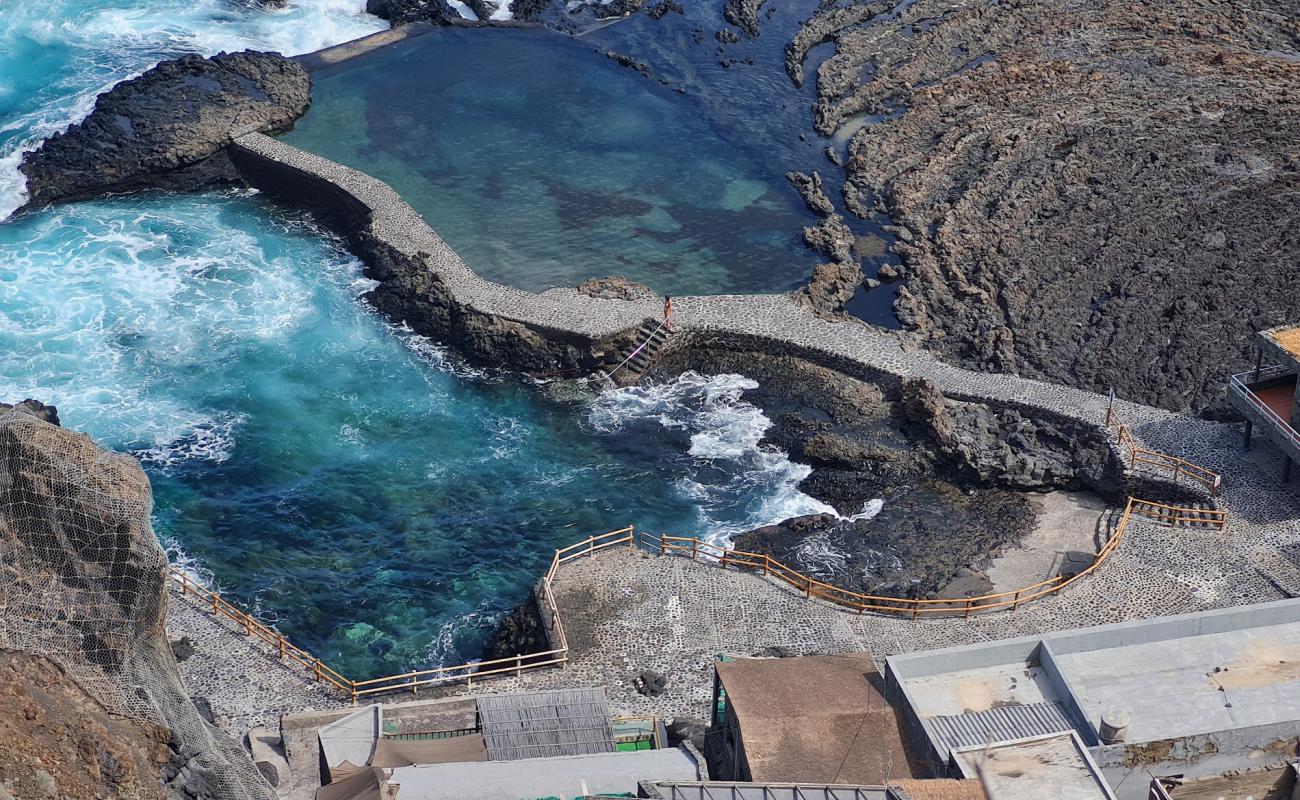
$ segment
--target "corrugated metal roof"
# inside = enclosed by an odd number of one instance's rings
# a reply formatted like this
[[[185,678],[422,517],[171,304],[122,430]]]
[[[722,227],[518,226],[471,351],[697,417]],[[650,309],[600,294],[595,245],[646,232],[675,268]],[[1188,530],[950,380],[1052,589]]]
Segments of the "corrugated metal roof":
[[[926,719],[926,723],[948,750],[1000,742],[1004,742],[1073,730],[1075,726],[1068,720],[1060,703],[1048,702],[996,707],[985,711],[948,716],[937,716]]]
[[[614,736],[608,703],[603,689],[579,689],[573,690],[482,696],[477,699],[479,722],[490,761],[593,754],[615,752]]]

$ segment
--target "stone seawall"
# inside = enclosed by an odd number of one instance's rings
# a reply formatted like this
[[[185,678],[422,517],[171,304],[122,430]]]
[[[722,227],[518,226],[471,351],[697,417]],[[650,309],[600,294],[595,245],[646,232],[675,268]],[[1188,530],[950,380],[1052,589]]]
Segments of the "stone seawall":
[[[261,134],[249,134],[232,145],[231,159],[251,184],[271,195],[309,210],[342,235],[367,265],[367,274],[381,283],[368,298],[387,316],[453,346],[473,361],[524,370],[566,371],[579,375],[617,362],[632,343],[637,325],[662,313],[659,300],[602,300],[581,295],[574,289],[554,289],[538,294],[493,283],[477,275],[390,186],[368,175]],[[903,338],[850,319],[831,321],[815,315],[785,295],[719,295],[675,298],[673,349],[686,364],[693,346],[795,357],[878,385],[896,396],[906,380],[920,379],[933,384],[947,401],[981,407],[984,440],[995,440],[1008,412],[1080,449],[1078,484],[1113,497],[1127,488],[1126,455],[1103,424],[1108,399],[1094,393],[1015,376],[973,372],[947,364],[923,350],[907,347]],[[1145,419],[1172,415],[1147,407],[1120,403],[1120,412]]]

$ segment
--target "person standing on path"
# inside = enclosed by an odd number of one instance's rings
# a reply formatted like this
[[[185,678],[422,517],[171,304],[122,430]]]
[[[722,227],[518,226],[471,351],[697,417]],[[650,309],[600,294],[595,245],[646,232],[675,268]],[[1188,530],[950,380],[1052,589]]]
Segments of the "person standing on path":
[[[673,302],[671,296],[665,296],[663,315],[664,313],[663,327],[670,332],[673,330],[673,326],[671,322],[671,317],[673,309]]]

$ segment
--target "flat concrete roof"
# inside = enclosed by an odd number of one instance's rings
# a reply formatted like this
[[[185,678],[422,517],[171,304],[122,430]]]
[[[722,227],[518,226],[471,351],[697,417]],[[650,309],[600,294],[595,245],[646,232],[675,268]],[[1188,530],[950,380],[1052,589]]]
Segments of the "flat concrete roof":
[[[981,747],[974,747],[956,751],[952,758],[964,777],[973,778],[982,775],[992,797],[998,800],[1040,800],[1047,797],[1057,800],[1115,800],[1115,796],[1083,744],[1075,734],[1070,732]]]
[[[398,796],[403,800],[517,800],[521,798],[580,797],[590,794],[637,793],[638,781],[663,780],[696,781],[699,777],[697,765],[687,753],[677,748],[659,750],[484,762],[409,766],[394,769],[388,784],[398,786]]]
[[[981,712],[1010,705],[1025,705],[1057,701],[1061,699],[1045,677],[1042,668],[1017,661],[955,672],[923,676],[908,682],[913,691],[914,707],[922,717],[946,716]]]
[[[1057,664],[1070,681],[1087,718],[1095,721],[1109,708],[1124,710],[1132,718],[1126,741],[1143,742],[1300,719],[1300,622],[1255,629],[1247,629],[1099,650],[1057,655]]]
[[[1131,718],[1124,742],[1140,743],[1300,720],[1300,599],[1288,600],[1074,630],[889,657],[889,670],[907,703],[922,721],[937,753],[946,753],[937,718],[959,715],[976,723],[980,711],[1059,702],[1086,743],[1094,743],[1102,713],[1121,710]]]

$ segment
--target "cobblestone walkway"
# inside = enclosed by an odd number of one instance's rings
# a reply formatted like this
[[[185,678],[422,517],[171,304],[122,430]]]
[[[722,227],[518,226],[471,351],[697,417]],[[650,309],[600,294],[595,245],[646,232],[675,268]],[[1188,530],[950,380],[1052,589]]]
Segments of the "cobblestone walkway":
[[[172,641],[188,636],[194,644],[195,654],[179,663],[182,678],[191,695],[208,698],[217,714],[228,719],[230,733],[239,738],[251,727],[258,725],[277,727],[280,715],[311,709],[327,709],[350,704],[340,694],[314,682],[310,674],[290,662],[281,662],[272,648],[260,639],[246,637],[242,628],[232,621],[215,615],[190,595],[182,596],[178,590],[170,588],[166,632]]]

